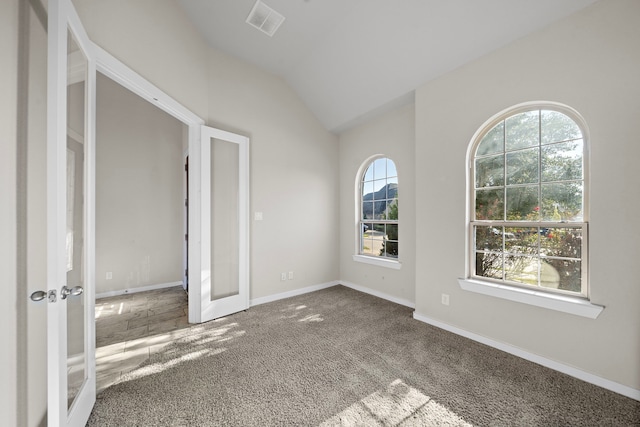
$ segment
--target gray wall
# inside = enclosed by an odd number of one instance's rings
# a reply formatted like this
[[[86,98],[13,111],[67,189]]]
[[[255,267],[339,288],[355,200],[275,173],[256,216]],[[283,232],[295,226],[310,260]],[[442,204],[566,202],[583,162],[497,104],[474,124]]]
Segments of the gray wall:
[[[46,325],[47,303],[31,303],[27,297],[36,290],[47,289],[46,266],[46,74],[46,34],[26,2],[8,1],[0,4],[0,50],[2,57],[2,78],[0,82],[0,194],[2,198],[0,205],[0,223],[3,227],[0,242],[0,260],[6,285],[2,288],[6,293],[1,303],[0,318],[5,326],[1,356],[0,413],[9,425],[38,425],[44,420],[46,411]],[[21,2],[27,13],[27,26],[22,34],[23,49],[18,53],[18,6]],[[18,74],[24,86],[18,87]],[[18,116],[17,106],[24,108]]]
[[[376,119],[348,131],[340,135],[340,279],[358,286],[363,286],[411,304],[415,302],[415,250],[416,240],[415,227],[416,223],[415,198],[415,163],[414,159],[415,139],[415,111],[413,103],[384,114]],[[400,270],[366,264],[354,261],[352,256],[356,253],[356,229],[355,224],[357,207],[355,198],[357,181],[361,178],[357,173],[367,158],[381,153],[394,161],[398,170],[399,194],[399,260],[402,265]]]
[[[255,299],[332,281],[338,278],[339,229],[338,224],[338,151],[337,138],[324,129],[288,85],[281,79],[215,50],[208,52],[210,76],[209,89],[210,109],[207,122],[213,126],[243,134],[251,137],[251,211],[263,212],[263,221],[252,221],[251,236],[251,281],[250,298]],[[294,280],[281,281],[280,273],[294,271]]]
[[[5,349],[0,354],[0,387],[0,412],[9,424],[17,424],[17,359],[17,340],[18,332],[18,299],[25,296],[18,293],[18,287],[11,284],[17,283],[16,264],[16,148],[17,116],[16,106],[17,102],[18,40],[18,0],[0,2],[0,52],[2,64],[2,79],[0,79],[0,142],[0,193],[1,197],[0,208],[0,232],[3,237],[0,241],[0,271],[7,286],[2,287],[5,293],[0,303],[0,321],[6,327],[3,332]]]
[[[543,30],[509,45],[419,88],[416,93],[416,205],[421,217],[416,226],[419,243],[416,247],[416,311],[425,316],[565,364],[636,389],[640,389],[640,320],[638,279],[640,271],[637,222],[640,200],[637,196],[640,122],[640,83],[637,76],[640,65],[640,24],[640,2],[633,0],[617,0],[600,2]],[[478,128],[493,115],[512,105],[533,100],[548,100],[567,104],[583,115],[590,129],[590,217],[589,240],[590,294],[592,302],[606,307],[598,319],[594,320],[462,291],[455,280],[465,275],[465,157],[470,140]],[[440,305],[441,293],[450,294],[451,306]]]
[[[181,122],[99,73],[97,85],[96,156],[96,295],[154,285],[182,282],[183,268],[184,205],[183,184],[184,169],[182,148],[183,126]],[[106,280],[106,272],[112,272],[112,279]]]
[[[337,137],[325,130],[290,88],[279,78],[206,46],[177,4],[170,1],[98,2],[79,0],[75,5],[91,39],[204,119],[209,125],[251,137],[251,211],[263,212],[264,221],[252,221],[251,236],[251,281],[250,298],[254,299],[336,280],[338,276],[338,150]],[[280,273],[294,271],[294,280],[280,281]],[[113,22],[118,22],[118,31],[113,31]],[[152,7],[154,14],[147,14]]]

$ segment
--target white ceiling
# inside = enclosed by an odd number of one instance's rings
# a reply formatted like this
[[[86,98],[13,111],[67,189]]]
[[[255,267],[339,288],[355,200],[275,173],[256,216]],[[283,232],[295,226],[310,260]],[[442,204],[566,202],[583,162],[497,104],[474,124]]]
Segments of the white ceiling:
[[[284,16],[286,20],[272,38],[244,23],[256,0],[178,0],[187,14],[210,45],[280,76],[294,89],[328,130],[339,132],[393,105],[397,105],[412,99],[414,89],[432,79],[591,4],[597,0],[263,0],[266,4]]]

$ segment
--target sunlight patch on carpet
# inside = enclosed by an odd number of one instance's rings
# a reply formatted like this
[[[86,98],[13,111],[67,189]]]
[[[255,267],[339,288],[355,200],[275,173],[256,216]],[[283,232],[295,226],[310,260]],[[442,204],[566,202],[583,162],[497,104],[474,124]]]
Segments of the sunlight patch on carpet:
[[[280,319],[290,319],[297,318],[301,316],[305,316],[297,320],[300,322],[320,322],[324,320],[319,314],[310,314],[306,315],[302,310],[308,312],[312,309],[303,304],[299,305],[294,304],[290,304],[285,308],[279,311],[284,314],[280,316]]]
[[[136,380],[150,375],[157,374],[183,363],[195,360],[204,357],[217,355],[227,350],[226,348],[208,349],[209,348],[190,352],[168,361],[153,363],[139,368],[131,372],[124,378],[122,382]]]
[[[321,427],[338,426],[387,426],[410,425],[433,426],[472,426],[456,414],[416,389],[407,385],[402,380],[396,379],[384,390],[377,391],[359,401],[322,423]]]
[[[125,382],[134,380],[159,373],[184,363],[196,360],[205,357],[215,356],[222,353],[228,349],[225,347],[221,347],[220,344],[243,336],[247,331],[234,329],[240,325],[234,322],[223,326],[206,330],[198,334],[184,336],[167,345],[160,354],[161,360],[154,361],[152,356],[151,363],[142,365],[128,373],[120,382]]]
[[[309,315],[301,319],[299,319],[299,322],[320,322],[324,320],[319,314],[311,314],[313,315]]]

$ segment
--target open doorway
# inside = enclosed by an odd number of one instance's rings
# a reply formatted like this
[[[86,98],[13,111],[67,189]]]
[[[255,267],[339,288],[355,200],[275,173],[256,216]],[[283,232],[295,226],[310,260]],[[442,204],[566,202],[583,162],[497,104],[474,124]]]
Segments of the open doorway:
[[[183,157],[188,144],[186,125],[104,75],[98,73],[97,84],[96,155],[96,360],[98,391],[118,380],[122,374],[144,362],[163,342],[161,336],[188,326],[188,297],[183,287],[186,267],[183,251],[185,232],[184,186]]]

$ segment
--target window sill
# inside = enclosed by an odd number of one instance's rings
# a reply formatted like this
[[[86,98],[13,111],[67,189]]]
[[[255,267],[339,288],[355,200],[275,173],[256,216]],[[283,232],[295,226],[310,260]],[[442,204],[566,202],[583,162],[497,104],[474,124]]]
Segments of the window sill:
[[[388,259],[368,256],[362,255],[353,255],[353,261],[384,267],[399,270],[402,265],[399,261],[395,260]]]
[[[553,294],[527,289],[522,289],[510,286],[475,280],[458,278],[459,286],[464,290],[531,305],[589,318],[596,319],[604,309],[604,306],[595,305],[584,299],[580,298],[563,295]]]

